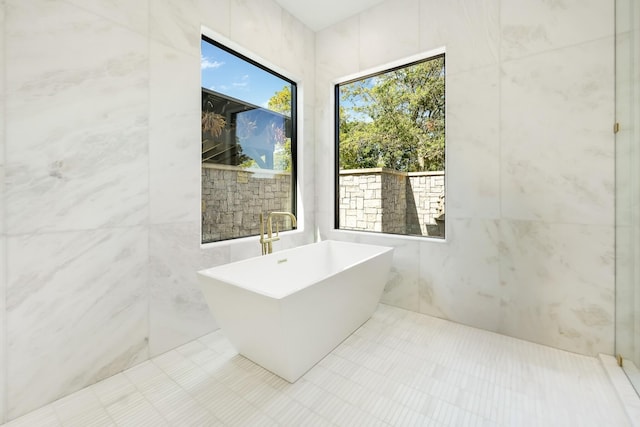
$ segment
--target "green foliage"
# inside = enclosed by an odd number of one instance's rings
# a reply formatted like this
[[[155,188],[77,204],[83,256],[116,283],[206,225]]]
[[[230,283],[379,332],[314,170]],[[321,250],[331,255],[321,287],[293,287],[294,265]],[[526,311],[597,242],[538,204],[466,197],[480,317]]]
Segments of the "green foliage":
[[[444,58],[440,57],[373,77],[340,86],[341,105],[339,113],[340,121],[339,126],[340,168],[345,169],[383,167],[400,171],[429,171],[444,170],[445,118]]]
[[[274,169],[279,170],[291,172],[291,138],[286,138],[283,142],[276,147],[276,151],[274,151]]]
[[[290,85],[285,85],[282,90],[277,92],[269,99],[268,104],[268,109],[278,112],[290,117],[291,115],[291,108],[292,102]]]
[[[291,145],[291,138],[286,138],[283,129],[278,129],[274,132],[276,135],[276,150],[274,153],[274,169],[291,172],[291,162],[292,158]],[[291,118],[292,98],[290,85],[285,85],[282,90],[278,91],[269,99],[268,104],[269,109],[283,114]]]

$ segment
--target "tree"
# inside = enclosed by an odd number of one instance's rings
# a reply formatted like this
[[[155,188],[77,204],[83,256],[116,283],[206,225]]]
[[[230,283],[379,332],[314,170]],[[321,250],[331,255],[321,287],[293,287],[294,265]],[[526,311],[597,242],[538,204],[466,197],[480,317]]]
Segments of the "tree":
[[[292,157],[291,150],[291,138],[286,138],[284,129],[275,129],[273,133],[277,136],[276,141],[276,148],[274,152],[274,169],[278,170],[291,171],[291,161]],[[267,105],[270,110],[278,112],[290,118],[291,118],[292,98],[290,85],[285,85],[282,89],[274,94],[269,100]]]
[[[269,99],[268,104],[268,108],[273,111],[281,113],[291,118],[291,108],[292,102],[290,85],[285,85],[281,90],[277,92]]]
[[[346,84],[340,86],[339,135],[340,166],[344,169],[383,167],[401,171],[429,171],[444,170],[444,120],[445,116],[444,77],[444,58],[440,57],[372,77]]]

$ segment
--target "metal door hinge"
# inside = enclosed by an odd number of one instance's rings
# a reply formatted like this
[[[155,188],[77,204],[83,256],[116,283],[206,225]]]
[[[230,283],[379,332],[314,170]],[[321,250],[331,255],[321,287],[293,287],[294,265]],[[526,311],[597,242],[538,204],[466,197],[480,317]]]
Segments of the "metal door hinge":
[[[617,121],[615,124],[614,122],[613,131],[614,133],[618,133],[620,128],[620,125]]]
[[[616,357],[617,362],[618,366],[623,367],[623,358],[621,354],[618,354]]]

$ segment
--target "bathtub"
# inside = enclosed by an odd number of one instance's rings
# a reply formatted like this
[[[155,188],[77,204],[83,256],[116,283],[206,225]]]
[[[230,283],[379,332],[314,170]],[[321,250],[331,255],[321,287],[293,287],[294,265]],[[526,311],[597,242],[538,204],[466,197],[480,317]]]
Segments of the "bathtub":
[[[225,335],[240,354],[288,381],[293,383],[338,345],[369,318],[376,308],[386,283],[391,263],[393,248],[389,247],[334,241],[324,241],[200,271],[198,277],[205,299]]]

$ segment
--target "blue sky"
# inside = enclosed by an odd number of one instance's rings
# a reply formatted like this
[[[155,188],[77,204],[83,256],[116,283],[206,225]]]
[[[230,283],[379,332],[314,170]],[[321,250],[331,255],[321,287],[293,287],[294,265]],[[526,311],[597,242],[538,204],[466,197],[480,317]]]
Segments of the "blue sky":
[[[277,92],[289,83],[227,52],[203,40],[201,40],[201,81],[202,87],[266,108],[268,100]]]

